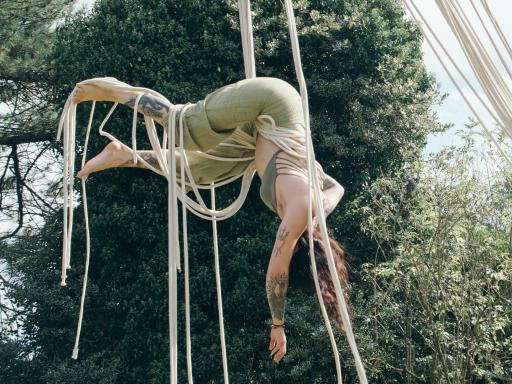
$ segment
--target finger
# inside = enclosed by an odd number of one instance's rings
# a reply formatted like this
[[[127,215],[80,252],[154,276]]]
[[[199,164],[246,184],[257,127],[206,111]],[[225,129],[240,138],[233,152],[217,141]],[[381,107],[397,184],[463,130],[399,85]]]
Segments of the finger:
[[[280,345],[276,344],[276,346],[272,349],[271,353],[271,357],[276,353],[279,351],[280,347]]]
[[[274,347],[275,343],[275,340],[271,338],[268,349],[270,350]]]
[[[283,342],[283,344],[281,344],[279,350],[274,356],[274,360],[277,364],[283,358],[286,353],[286,346]]]
[[[286,353],[284,350],[280,350],[279,353],[277,353],[274,357],[274,361],[277,363],[279,363]]]

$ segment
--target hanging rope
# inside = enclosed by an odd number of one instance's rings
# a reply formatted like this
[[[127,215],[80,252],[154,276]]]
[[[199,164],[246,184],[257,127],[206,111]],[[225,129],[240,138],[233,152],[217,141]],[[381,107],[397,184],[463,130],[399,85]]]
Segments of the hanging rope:
[[[315,199],[318,215],[318,222],[326,251],[329,270],[331,274],[331,278],[334,284],[337,299],[347,339],[351,349],[360,383],[367,383],[366,374],[356,344],[343,292],[336,269],[328,235],[322,198],[322,194],[318,181],[317,170],[315,166],[315,156],[311,137],[309,113],[308,96],[306,84],[303,72],[298,41],[296,24],[291,0],[285,0],[286,11],[287,15],[291,43],[296,74],[299,84],[304,114],[308,163],[308,179],[310,187],[308,191],[309,208],[308,211],[308,226],[311,262],[314,263],[313,219],[312,218],[312,199]],[[313,189],[314,193],[311,197],[311,184],[313,184]],[[338,382],[341,383],[341,376],[338,372]],[[314,280],[319,279],[314,273]],[[316,281],[315,286],[319,285]]]
[[[214,265],[216,281],[217,297],[218,311],[220,334],[223,369],[224,377],[224,382],[229,384],[228,369],[227,356],[225,339],[224,324],[222,301],[221,279],[220,274],[219,249],[218,245],[217,224],[217,220],[213,219],[212,222],[213,246],[214,250]],[[212,183],[211,194],[211,200],[212,210],[215,210],[215,192],[214,183]]]
[[[503,32],[501,28],[487,2],[487,0],[481,0],[482,5],[492,23],[494,27],[496,32],[510,57],[511,60],[512,58],[512,48],[507,38]]]
[[[238,0],[239,11],[240,27],[241,33],[243,54],[244,62],[245,74],[246,78],[252,78],[256,77],[253,36],[252,19],[251,11],[250,0]]]

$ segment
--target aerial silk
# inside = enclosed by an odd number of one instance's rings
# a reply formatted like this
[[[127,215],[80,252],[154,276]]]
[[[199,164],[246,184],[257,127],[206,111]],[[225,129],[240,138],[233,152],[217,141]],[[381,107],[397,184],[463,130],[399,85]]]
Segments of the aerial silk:
[[[430,47],[460,94],[504,160],[512,167],[512,160],[505,150],[500,142],[496,139],[473,103],[448,67],[448,61],[452,65],[474,96],[481,104],[505,135],[512,139],[512,89],[511,85],[512,71],[505,58],[508,54],[508,59],[512,59],[512,51],[511,46],[496,20],[486,0],[480,1],[485,12],[506,51],[502,54],[481,14],[476,6],[474,0],[471,0],[471,5],[477,20],[479,21],[490,40],[492,46],[509,78],[508,82],[500,72],[491,55],[475,29],[474,24],[467,16],[467,7],[463,7],[458,0],[436,0],[437,6],[459,44],[483,92],[479,92],[461,69],[433,28],[417,6],[414,0],[403,0],[409,13],[418,25]]]
[[[242,173],[221,182],[202,185],[195,182],[183,143],[184,122],[183,117],[189,105],[171,105],[167,125],[160,140],[152,119],[144,115],[146,130],[160,169],[153,167],[137,154],[136,133],[138,103],[144,94],[165,98],[157,92],[143,87],[132,87],[113,78],[88,79],[82,83],[102,83],[121,91],[126,90],[138,92],[134,107],[132,126],[132,146],[128,146],[103,129],[118,104],[114,104],[99,127],[99,133],[112,141],[116,141],[132,154],[134,162],[142,161],[147,168],[166,177],[168,184],[168,242],[169,294],[170,380],[172,384],[177,383],[177,271],[181,271],[181,257],[183,257],[185,281],[186,346],[188,382],[193,383],[191,350],[188,269],[187,212],[211,221],[214,241],[214,256],[224,381],[229,384],[228,365],[224,332],[217,232],[217,221],[229,218],[239,210],[246,198],[255,170],[254,161],[250,162]],[[335,290],[347,339],[351,349],[360,383],[367,383],[365,372],[354,337],[343,290],[338,277],[328,236],[318,175],[310,131],[308,97],[300,56],[295,20],[291,0],[285,0],[286,11],[295,67],[300,88],[305,125],[305,146],[295,155],[307,159],[309,187],[308,227],[312,273],[324,321],[327,328],[335,360],[338,384],[342,382],[339,355],[331,325],[324,305],[319,286],[314,255],[312,203],[316,203],[319,208],[317,220],[326,249],[328,264]],[[72,93],[65,104],[59,125],[57,137],[63,136],[64,158],[64,215],[63,222],[64,228],[61,285],[66,285],[66,271],[70,267],[71,237],[73,222],[73,188],[75,153],[76,117],[76,106],[72,101]],[[258,132],[289,152],[295,146],[298,138],[304,138],[304,129],[280,131],[271,116],[261,115],[257,117]],[[246,78],[256,77],[250,7],[249,0],[239,0],[239,7]],[[82,321],[90,255],[90,241],[85,180],[82,180],[83,202],[86,231],[86,249],[85,272],[76,337],[72,357],[76,360]],[[215,188],[233,181],[240,177],[242,181],[239,195],[231,205],[219,210],[215,204]],[[255,139],[249,135],[239,135],[234,140],[239,147],[255,150]],[[90,130],[92,125],[95,106],[93,102],[88,124],[82,161],[84,166]],[[199,193],[199,189],[210,189],[212,206],[208,207]],[[182,250],[180,246],[178,202],[182,203]],[[181,159],[179,177],[176,171],[177,155]],[[194,193],[195,200],[187,195],[188,190]],[[225,161],[234,161],[231,157]]]

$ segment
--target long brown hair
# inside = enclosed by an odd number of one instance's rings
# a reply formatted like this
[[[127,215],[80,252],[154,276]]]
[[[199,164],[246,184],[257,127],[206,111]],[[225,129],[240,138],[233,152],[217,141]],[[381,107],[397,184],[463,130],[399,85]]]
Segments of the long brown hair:
[[[313,232],[314,250],[317,273],[320,288],[323,300],[328,314],[340,331],[344,330],[340,309],[338,304],[334,286],[328,266],[326,251],[318,225]],[[310,265],[309,251],[309,235],[307,229],[298,240],[290,268],[290,276],[292,279],[292,273],[300,276],[300,272],[305,270],[304,265]],[[344,248],[335,240],[331,237],[328,238],[331,246],[337,272],[340,282],[345,294],[345,299],[348,304],[348,270],[346,261]],[[313,285],[312,276],[312,271],[310,266],[308,279]]]

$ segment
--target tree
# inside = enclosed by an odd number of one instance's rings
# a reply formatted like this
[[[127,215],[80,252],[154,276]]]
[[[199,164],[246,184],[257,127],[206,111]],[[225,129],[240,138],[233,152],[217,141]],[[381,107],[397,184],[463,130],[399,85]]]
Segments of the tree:
[[[309,85],[316,154],[326,170],[347,187],[347,202],[357,197],[363,182],[394,173],[419,154],[428,133],[442,129],[427,110],[438,96],[432,78],[427,74],[421,60],[419,30],[404,18],[404,12],[399,1],[303,1],[295,2],[305,72]],[[167,298],[165,183],[160,177],[144,171],[115,169],[93,175],[88,182],[93,257],[80,355],[86,367],[100,356],[113,381],[136,383],[167,381]],[[103,0],[97,3],[91,15],[73,18],[60,28],[53,58],[55,64],[51,82],[55,91],[54,106],[60,106],[77,81],[97,76],[113,76],[128,83],[154,88],[176,103],[196,100],[220,86],[243,78],[243,71],[236,1]],[[273,366],[266,352],[269,313],[264,291],[264,272],[278,222],[258,200],[255,187],[249,193],[250,201],[235,218],[219,224],[224,310],[232,382],[293,383],[331,382],[335,379],[333,362],[313,292],[291,288],[287,313],[289,353],[279,367]],[[27,310],[24,327],[38,370],[33,379],[57,383],[74,364],[69,359],[82,269],[75,261],[82,260],[83,218],[77,209],[71,272],[66,290],[57,290],[60,220],[58,215],[50,216],[40,235],[22,238],[8,251],[23,254],[38,252],[38,257],[8,258],[23,283],[10,294]],[[192,218],[189,222],[191,266],[192,316],[193,373],[197,382],[217,382],[222,375],[218,337],[209,223]],[[296,84],[282,6],[272,0],[253,1],[258,75],[276,76]],[[330,221],[336,238],[345,238],[355,263],[365,259],[373,245],[363,237],[357,222],[348,225],[343,205]],[[108,127],[122,140],[129,140],[129,110],[121,108]],[[343,347],[346,381],[355,380],[348,349]],[[97,153],[106,143],[93,134],[89,153]],[[185,381],[184,343],[180,344],[180,380]],[[229,200],[235,187],[231,186],[220,192],[219,201]],[[79,118],[83,125],[88,108],[81,106]],[[136,139],[141,147],[149,144],[142,135]],[[108,106],[99,105],[97,119]]]
[[[55,208],[55,189],[40,186],[47,183],[37,175],[46,174],[48,180],[49,168],[44,165],[50,160],[55,163],[55,157],[48,152],[48,142],[54,135],[57,111],[52,104],[48,102],[50,86],[48,81],[50,77],[51,63],[49,55],[54,41],[53,31],[56,20],[65,16],[69,11],[71,0],[25,1],[21,4],[19,1],[7,0],[2,2],[0,10],[0,164],[0,206],[2,214],[0,240],[4,240],[15,235],[25,226],[36,223],[36,227],[41,224],[42,218]]]
[[[473,148],[473,141],[470,137],[461,149],[449,147],[426,160],[417,162],[399,174],[392,177],[384,177],[368,186],[371,199],[369,203],[355,203],[353,208],[366,217],[362,226],[377,242],[380,250],[389,250],[380,259],[386,261],[370,261],[363,267],[363,279],[355,305],[359,313],[362,334],[368,337],[363,341],[370,351],[368,364],[376,381],[395,383],[462,383],[475,382],[498,383],[507,381],[512,374],[512,363],[510,356],[512,341],[512,283],[511,202],[510,173],[490,173],[482,160],[486,156]],[[419,181],[412,194],[407,190],[411,179]],[[489,162],[501,161],[496,154]],[[409,211],[409,216],[404,219],[403,210]],[[487,142],[487,148],[495,149]]]

